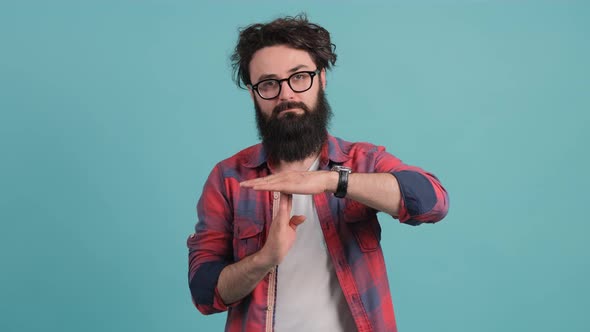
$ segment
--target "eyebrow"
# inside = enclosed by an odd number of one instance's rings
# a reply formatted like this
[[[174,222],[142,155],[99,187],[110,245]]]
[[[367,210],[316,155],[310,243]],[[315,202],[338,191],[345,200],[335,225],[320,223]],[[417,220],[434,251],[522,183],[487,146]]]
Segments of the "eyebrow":
[[[259,77],[258,82],[259,82],[266,79],[278,79],[279,77],[275,74],[264,74]],[[299,64],[301,65],[298,65],[289,70],[288,73],[294,73],[301,69],[305,68],[309,68],[309,66],[303,64]]]

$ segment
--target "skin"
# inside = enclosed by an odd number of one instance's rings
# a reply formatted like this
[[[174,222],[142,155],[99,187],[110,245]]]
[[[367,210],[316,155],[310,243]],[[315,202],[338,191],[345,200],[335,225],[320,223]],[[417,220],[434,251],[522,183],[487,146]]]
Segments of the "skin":
[[[326,192],[335,193],[338,182],[338,173],[331,171],[307,171],[318,155],[314,154],[302,160],[289,163],[282,161],[272,167],[272,175],[242,182],[240,186],[256,190],[281,192],[281,196],[278,214],[272,222],[266,242],[261,250],[223,269],[218,280],[218,291],[224,302],[228,304],[238,301],[248,295],[264,277],[277,265],[281,263],[295,242],[297,226],[304,222],[306,216],[296,216],[290,217],[292,194],[312,195]],[[347,197],[371,207],[397,217],[401,201],[399,186],[395,177],[390,174],[370,173],[372,174],[352,173],[349,177]],[[264,78],[286,78],[296,71],[312,71],[318,69],[308,52],[280,45],[263,48],[255,53],[250,64],[251,81],[255,84]],[[258,102],[263,113],[269,117],[276,106],[287,101],[304,102],[310,109],[314,109],[317,102],[318,89],[325,89],[326,83],[325,70],[322,70],[314,82],[311,89],[302,93],[294,93],[284,81],[279,97],[271,100],[264,100],[250,88],[251,99]],[[299,109],[292,109],[280,114],[282,116],[289,111],[301,115],[304,111]]]

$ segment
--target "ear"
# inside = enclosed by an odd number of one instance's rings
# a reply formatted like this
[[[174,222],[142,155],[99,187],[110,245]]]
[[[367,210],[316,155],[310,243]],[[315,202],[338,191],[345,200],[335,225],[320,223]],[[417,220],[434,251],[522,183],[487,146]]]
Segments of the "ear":
[[[326,78],[326,72],[325,68],[321,70],[320,75],[320,79],[322,86],[323,89],[325,89],[327,83]]]

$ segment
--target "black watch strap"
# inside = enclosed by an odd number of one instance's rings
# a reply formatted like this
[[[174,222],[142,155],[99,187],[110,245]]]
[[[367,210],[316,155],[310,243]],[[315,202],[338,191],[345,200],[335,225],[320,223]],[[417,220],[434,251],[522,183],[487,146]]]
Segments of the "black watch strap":
[[[331,168],[332,171],[337,171],[339,174],[339,178],[336,193],[335,191],[334,196],[339,198],[343,198],[347,195],[348,179],[349,174],[353,171],[350,168],[338,165]]]

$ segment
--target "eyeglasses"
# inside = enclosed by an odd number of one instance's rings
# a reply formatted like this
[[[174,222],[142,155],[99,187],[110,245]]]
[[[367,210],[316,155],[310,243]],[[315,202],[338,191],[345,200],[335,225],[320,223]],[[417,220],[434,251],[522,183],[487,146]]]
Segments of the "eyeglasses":
[[[313,78],[321,71],[318,69],[314,71],[303,71],[297,72],[284,79],[265,79],[250,87],[255,90],[262,99],[268,100],[276,98],[281,92],[283,82],[287,81],[288,85],[294,92],[299,93],[305,92],[311,88],[313,84]]]

